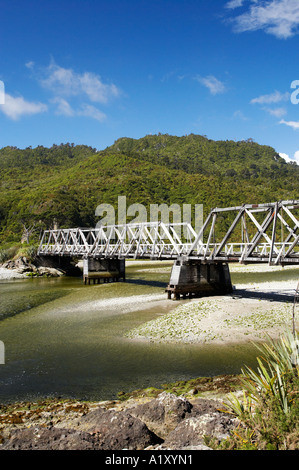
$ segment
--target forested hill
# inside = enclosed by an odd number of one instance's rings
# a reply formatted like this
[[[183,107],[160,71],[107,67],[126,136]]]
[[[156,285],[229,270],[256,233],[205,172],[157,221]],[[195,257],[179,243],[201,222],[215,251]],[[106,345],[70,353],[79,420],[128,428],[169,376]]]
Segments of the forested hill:
[[[288,164],[272,147],[258,144],[251,139],[239,142],[231,141],[214,141],[199,135],[190,134],[186,136],[180,137],[165,135],[148,135],[140,139],[120,138],[110,147],[105,150],[109,153],[117,152],[143,160],[149,160],[156,164],[166,166],[170,168],[179,169],[191,174],[201,174],[233,177],[237,176],[243,179],[255,179],[261,176],[278,178],[282,176],[299,177],[299,167],[296,163]]]
[[[88,146],[69,144],[54,145],[50,148],[42,147],[19,149],[11,146],[0,149],[0,247],[20,241],[24,227],[35,227],[32,240],[36,242],[42,229],[53,227],[54,220],[60,227],[94,226],[98,220],[95,216],[95,208],[102,203],[112,204],[117,211],[118,196],[127,196],[127,204],[142,203],[148,208],[150,204],[203,204],[205,213],[213,207],[222,207],[247,203],[271,202],[279,199],[299,199],[299,166],[285,162],[271,147],[260,145],[251,141],[213,141],[201,136],[191,135],[183,137],[164,135],[151,135],[138,139],[120,138],[112,146],[100,151]]]
[[[50,148],[39,146],[33,149],[29,147],[23,150],[19,149],[16,147],[5,147],[0,150],[0,169],[5,170],[10,170],[15,168],[17,171],[21,169],[28,170],[29,168],[34,169],[39,166],[43,166],[44,168],[57,167],[61,167],[66,168],[72,166],[87,157],[96,153],[96,149],[87,146],[81,145],[76,146],[73,144],[66,143],[68,144],[54,145]]]

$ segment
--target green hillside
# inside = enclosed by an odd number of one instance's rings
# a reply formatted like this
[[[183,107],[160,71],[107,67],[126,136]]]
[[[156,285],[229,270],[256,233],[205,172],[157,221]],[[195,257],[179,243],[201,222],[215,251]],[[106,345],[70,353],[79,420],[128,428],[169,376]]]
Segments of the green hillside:
[[[114,151],[143,160],[148,161],[175,169],[180,169],[191,174],[215,175],[221,177],[237,177],[243,179],[258,179],[259,177],[276,178],[283,176],[294,176],[294,165],[286,163],[272,147],[259,145],[250,139],[241,142],[229,141],[214,141],[198,135],[191,134],[183,137],[164,135],[149,135],[137,140],[125,138],[121,138],[105,151],[109,152]],[[295,163],[295,170],[299,175],[299,168]]]
[[[127,204],[142,203],[148,208],[150,204],[175,203],[203,204],[205,213],[215,206],[222,207],[247,203],[269,202],[281,199],[299,199],[299,165],[286,163],[271,147],[263,146],[253,142],[213,141],[201,136],[191,135],[183,137],[164,135],[147,136],[140,139],[121,138],[101,152],[87,146],[68,144],[54,145],[50,148],[40,147],[21,150],[14,147],[0,148],[0,246],[6,246],[20,241],[24,227],[36,227],[31,240],[36,242],[42,230],[53,226],[54,220],[60,227],[91,226],[96,225],[95,209],[99,204],[108,203],[117,208],[118,196],[127,196]]]

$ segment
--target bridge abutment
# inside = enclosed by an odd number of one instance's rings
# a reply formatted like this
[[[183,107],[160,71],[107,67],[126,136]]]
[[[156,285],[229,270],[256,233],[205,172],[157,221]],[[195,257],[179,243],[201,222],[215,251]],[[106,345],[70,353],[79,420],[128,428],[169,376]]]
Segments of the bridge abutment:
[[[121,279],[125,280],[125,259],[111,259],[107,258],[103,259],[86,258],[87,259],[83,259],[83,280],[84,284],[90,284],[91,280],[95,285],[95,283],[116,282]]]
[[[36,259],[36,263],[41,267],[47,267],[59,269],[67,275],[74,276],[81,276],[82,274],[80,268],[76,265],[76,261],[74,261],[72,257],[67,256],[53,255],[39,255]]]
[[[200,260],[194,260],[190,259],[178,258],[174,263],[171,274],[169,284],[166,289],[169,300],[173,294],[174,300],[179,300],[182,295],[183,299],[187,296],[197,296],[220,295],[226,294],[232,292],[232,286],[228,263],[220,262],[216,262],[204,263]]]

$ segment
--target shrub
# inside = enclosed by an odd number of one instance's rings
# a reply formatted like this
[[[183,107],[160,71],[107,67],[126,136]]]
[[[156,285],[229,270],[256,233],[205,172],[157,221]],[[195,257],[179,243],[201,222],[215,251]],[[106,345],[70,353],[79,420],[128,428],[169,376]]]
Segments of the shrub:
[[[244,388],[244,393],[242,402],[232,393],[227,404],[228,411],[238,417],[240,421],[240,425],[230,438],[221,444],[221,448],[232,449],[241,449],[292,450],[299,449],[299,365],[298,334],[288,332],[275,342],[269,338],[269,342],[257,347],[262,354],[257,360],[258,366],[256,371],[246,366],[242,371],[242,381]]]
[[[28,257],[30,261],[34,261],[37,255],[37,247],[33,245],[30,245],[27,249],[27,257]]]
[[[18,247],[14,246],[12,247],[0,249],[0,264],[1,264],[8,260],[13,258],[15,255],[18,249]]]

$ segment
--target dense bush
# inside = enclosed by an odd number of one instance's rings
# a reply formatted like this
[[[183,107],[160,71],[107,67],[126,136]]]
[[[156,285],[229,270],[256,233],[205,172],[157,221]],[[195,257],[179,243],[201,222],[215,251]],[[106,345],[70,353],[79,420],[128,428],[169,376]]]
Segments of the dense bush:
[[[16,246],[12,246],[12,247],[1,249],[0,250],[0,264],[1,264],[15,256],[18,250],[18,247]]]
[[[114,145],[100,152],[88,146],[69,144],[54,145],[50,148],[41,147],[21,149],[14,147],[0,148],[0,246],[8,242],[20,242],[24,228],[35,227],[29,243],[38,241],[41,232],[55,224],[62,228],[95,226],[98,220],[95,215],[96,206],[103,203],[111,204],[117,208],[118,196],[127,195],[127,204],[140,203],[149,208],[150,204],[196,204],[203,204],[205,216],[212,208],[251,203],[271,202],[283,199],[298,199],[299,187],[299,166],[284,161],[272,147],[260,145],[250,140],[239,142],[210,140],[203,136],[191,135],[181,137],[162,135],[146,136],[140,139],[119,138]],[[223,224],[221,231],[227,231],[227,226]]]

